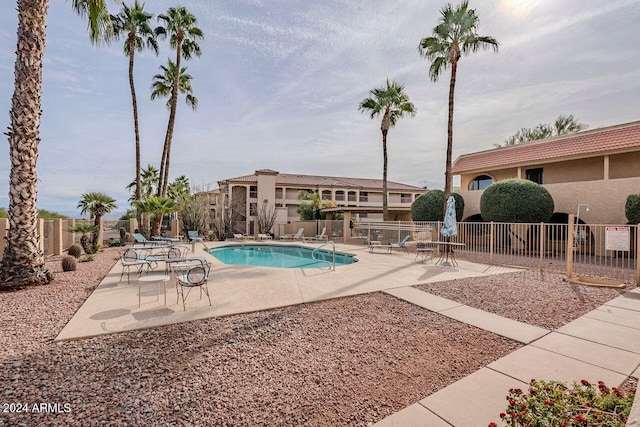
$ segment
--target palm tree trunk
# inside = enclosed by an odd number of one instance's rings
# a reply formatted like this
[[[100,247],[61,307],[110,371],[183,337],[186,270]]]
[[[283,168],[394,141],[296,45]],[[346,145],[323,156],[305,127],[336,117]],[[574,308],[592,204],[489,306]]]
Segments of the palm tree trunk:
[[[449,196],[450,196],[452,188],[452,178],[451,174],[452,162],[453,128],[454,97],[455,86],[456,82],[457,64],[457,60],[452,60],[451,75],[449,93],[448,127],[448,129],[446,159],[445,181],[444,194],[444,201],[443,212],[446,212],[446,204]]]
[[[141,198],[141,152],[140,147],[139,124],[138,116],[137,101],[135,89],[133,72],[134,64],[135,42],[134,38],[129,34],[129,81],[131,94],[134,123],[135,143],[135,153],[136,175],[136,183],[135,198],[138,202]],[[136,208],[136,217],[139,225],[141,222],[141,212]]]
[[[45,45],[45,34],[48,0],[18,0],[18,37],[14,73],[15,79],[10,116],[11,121],[7,134],[9,142],[11,163],[8,216],[9,220],[9,227],[0,270],[0,282],[5,288],[50,283],[54,276],[45,268],[44,255],[40,249],[40,237],[37,225],[37,181],[36,166],[40,140],[39,129],[41,117],[42,61]]]
[[[388,163],[387,154],[387,136],[388,130],[382,130],[383,140],[383,174],[382,187],[383,195],[382,193],[383,207],[383,220],[387,221],[389,216],[388,211],[388,205],[387,182],[387,167]]]
[[[178,93],[180,82],[180,73],[181,47],[182,39],[178,36],[176,51],[176,65],[174,73],[174,80],[172,89],[170,113],[165,140],[165,146],[163,152],[163,161],[161,168],[159,186],[159,196],[166,196],[167,192],[170,160],[171,143],[174,129],[177,106]]]

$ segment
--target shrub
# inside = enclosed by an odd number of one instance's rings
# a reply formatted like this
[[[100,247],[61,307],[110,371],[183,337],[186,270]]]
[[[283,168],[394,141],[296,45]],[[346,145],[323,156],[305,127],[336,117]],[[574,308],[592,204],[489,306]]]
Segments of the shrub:
[[[635,395],[635,389],[627,393],[614,387],[610,389],[600,380],[596,386],[583,379],[580,384],[574,383],[570,388],[558,381],[537,381],[533,378],[529,384],[528,394],[520,389],[510,389],[507,397],[508,405],[505,411],[499,415],[504,425],[509,426],[583,426],[592,425],[617,427],[625,425],[631,409]],[[489,426],[497,426],[492,421]]]
[[[67,256],[63,257],[61,262],[62,268],[64,272],[71,271],[75,271],[77,267],[76,260],[77,259],[72,256]]]
[[[640,223],[640,194],[636,194],[632,195],[628,195],[625,206],[625,213],[627,220],[630,224],[636,224]]]
[[[69,247],[67,251],[69,256],[71,256],[75,258],[79,258],[83,251],[82,246],[76,243]]]
[[[486,221],[523,223],[532,222],[547,222],[551,217],[554,210],[554,204],[553,199],[547,190],[542,186],[531,181],[522,179],[507,179],[495,183],[486,188],[481,196],[480,207],[482,218]]]
[[[413,221],[444,221],[444,192],[441,190],[430,190],[417,198],[411,205],[411,217]],[[452,193],[456,202],[456,220],[461,221],[463,216],[464,208],[464,200],[462,196],[456,193]]]

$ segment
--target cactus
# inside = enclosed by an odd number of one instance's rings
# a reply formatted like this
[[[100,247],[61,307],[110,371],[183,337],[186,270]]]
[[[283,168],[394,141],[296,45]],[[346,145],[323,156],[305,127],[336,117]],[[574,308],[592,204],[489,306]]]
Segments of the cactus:
[[[119,231],[120,237],[120,246],[125,246],[126,242],[126,230],[124,227],[120,227]]]
[[[69,256],[71,256],[75,258],[79,258],[82,253],[82,246],[78,244],[73,244],[73,245],[69,247],[67,251]]]
[[[77,267],[76,260],[73,256],[65,256],[62,260],[61,262],[63,271],[67,272],[68,271],[75,271]]]

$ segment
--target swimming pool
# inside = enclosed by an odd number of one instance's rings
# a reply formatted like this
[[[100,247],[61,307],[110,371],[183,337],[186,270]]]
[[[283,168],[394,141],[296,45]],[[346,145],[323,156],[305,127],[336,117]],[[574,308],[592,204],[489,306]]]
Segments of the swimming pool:
[[[231,245],[210,249],[209,253],[225,264],[234,265],[246,265],[279,268],[316,268],[329,267],[328,263],[332,263],[333,253],[329,251],[321,250],[293,245],[268,245],[242,244],[240,245]],[[347,265],[358,261],[355,257],[351,255],[336,253],[336,266]]]

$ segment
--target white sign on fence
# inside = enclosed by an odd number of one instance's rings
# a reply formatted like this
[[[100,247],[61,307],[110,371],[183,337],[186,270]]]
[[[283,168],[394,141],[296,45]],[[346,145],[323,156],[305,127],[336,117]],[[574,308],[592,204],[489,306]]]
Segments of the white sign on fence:
[[[630,227],[605,227],[605,250],[622,251],[630,251]]]

